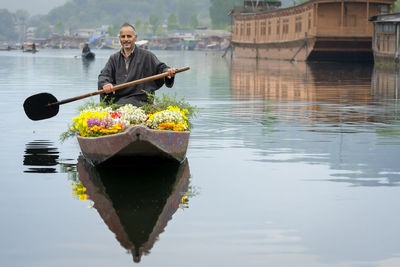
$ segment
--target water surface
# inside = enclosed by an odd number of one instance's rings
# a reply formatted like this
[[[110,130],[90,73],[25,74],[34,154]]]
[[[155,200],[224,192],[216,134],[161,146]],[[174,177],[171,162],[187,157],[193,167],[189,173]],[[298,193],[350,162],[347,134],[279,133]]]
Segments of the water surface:
[[[194,120],[186,162],[183,166],[144,165],[140,168],[90,169],[79,159],[80,149],[75,138],[61,144],[59,137],[85,100],[62,105],[58,116],[42,121],[29,121],[21,105],[28,96],[41,92],[49,92],[60,100],[97,90],[97,76],[112,51],[97,50],[94,62],[81,62],[79,50],[42,50],[34,55],[16,51],[0,51],[0,74],[2,109],[0,201],[1,220],[0,225],[0,257],[4,266],[129,266],[137,264],[146,266],[400,266],[399,230],[400,170],[399,73],[395,70],[374,68],[370,65],[262,61],[222,58],[222,53],[154,51],[161,60],[174,67],[190,66],[191,70],[177,75],[174,88],[162,88],[159,92],[182,97],[200,109],[200,115]],[[188,197],[185,203],[181,202],[183,195]]]

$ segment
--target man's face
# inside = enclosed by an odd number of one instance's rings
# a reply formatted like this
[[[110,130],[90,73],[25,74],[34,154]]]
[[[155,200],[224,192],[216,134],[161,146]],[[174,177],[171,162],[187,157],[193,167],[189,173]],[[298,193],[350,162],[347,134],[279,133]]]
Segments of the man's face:
[[[137,36],[132,28],[128,26],[124,27],[123,26],[120,30],[120,42],[124,50],[132,50],[134,46]]]

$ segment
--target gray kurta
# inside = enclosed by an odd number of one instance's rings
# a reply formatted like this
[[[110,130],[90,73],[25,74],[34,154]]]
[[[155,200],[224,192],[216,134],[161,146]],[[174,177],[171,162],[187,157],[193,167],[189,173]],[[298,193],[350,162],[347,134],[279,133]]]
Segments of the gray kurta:
[[[136,46],[131,56],[128,70],[127,72],[124,57],[120,50],[111,56],[99,75],[98,80],[98,89],[101,90],[105,84],[109,83],[116,85],[144,78],[165,72],[170,68],[164,63],[160,62],[156,56],[150,51],[137,47]],[[168,87],[172,87],[174,82],[174,77],[170,79],[166,78],[156,80],[136,85],[115,91],[115,94],[108,94],[107,100],[114,98],[113,103],[122,104],[131,104],[139,107],[141,101],[147,101],[147,97],[143,90],[152,93],[160,88],[165,84]],[[101,94],[100,97],[103,98],[106,94]]]

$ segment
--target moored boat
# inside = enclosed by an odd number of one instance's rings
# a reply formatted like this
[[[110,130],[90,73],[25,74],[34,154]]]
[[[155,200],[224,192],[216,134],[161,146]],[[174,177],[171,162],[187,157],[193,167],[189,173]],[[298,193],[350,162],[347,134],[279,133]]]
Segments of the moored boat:
[[[78,136],[78,141],[83,155],[95,165],[139,157],[149,157],[156,158],[171,159],[178,162],[182,162],[186,157],[186,153],[189,141],[190,131],[180,131],[154,130],[144,126],[137,125],[129,127],[122,132],[110,135],[95,137],[84,137]]]
[[[310,0],[296,6],[284,8],[280,8],[280,1],[270,0],[272,1],[244,1],[243,7],[236,7],[229,13],[233,18],[232,46],[237,57],[295,60],[324,60],[373,61],[372,44],[373,25],[367,20],[372,16],[389,13],[395,0]]]

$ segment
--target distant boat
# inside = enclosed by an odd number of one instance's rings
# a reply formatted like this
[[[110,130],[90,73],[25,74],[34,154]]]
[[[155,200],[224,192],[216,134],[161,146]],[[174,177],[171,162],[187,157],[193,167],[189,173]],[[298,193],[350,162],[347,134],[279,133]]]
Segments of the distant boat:
[[[3,51],[9,51],[13,49],[8,43],[1,43],[0,46],[0,50]]]
[[[99,49],[110,49],[117,50],[121,49],[121,46],[118,38],[107,38],[99,47]],[[146,49],[146,50],[149,49],[149,41],[147,40],[140,40],[135,42],[135,44],[139,47]]]
[[[140,41],[136,41],[135,44],[137,46],[147,50],[149,49],[149,41],[147,40],[138,40]]]
[[[39,51],[39,47],[40,45],[39,43],[29,42],[24,42],[23,48],[23,52],[30,52],[35,53]]]
[[[89,60],[93,60],[95,57],[95,53],[94,53],[90,51],[86,52],[82,52],[82,59]]]
[[[104,40],[101,44],[100,44],[98,48],[101,49],[106,49],[119,50],[121,47],[120,43],[119,38],[115,37],[109,37],[105,39]]]

